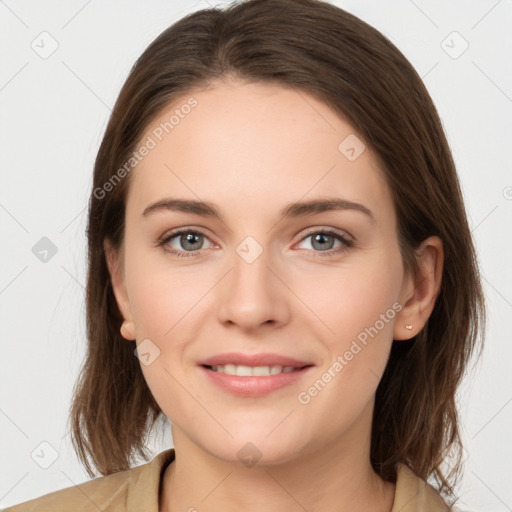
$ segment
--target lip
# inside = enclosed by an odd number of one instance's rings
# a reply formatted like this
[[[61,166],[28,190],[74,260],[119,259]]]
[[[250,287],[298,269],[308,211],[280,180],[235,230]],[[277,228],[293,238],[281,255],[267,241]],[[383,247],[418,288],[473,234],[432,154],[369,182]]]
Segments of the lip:
[[[259,397],[298,382],[314,368],[313,363],[273,353],[264,353],[251,355],[239,353],[224,353],[203,360],[197,363],[199,370],[209,381],[223,390],[240,397]],[[214,371],[208,367],[222,365],[229,364],[252,366],[271,366],[278,365],[283,367],[291,366],[297,369],[293,371],[276,375],[260,376],[244,376],[230,375]]]
[[[228,353],[218,354],[212,357],[200,361],[196,364],[203,366],[215,366],[229,364],[252,366],[268,366],[277,365],[285,367],[286,366],[291,366],[296,368],[300,368],[313,365],[313,362],[303,361],[290,357],[272,353],[248,354],[232,352]]]
[[[198,366],[199,370],[205,375],[209,382],[215,384],[223,390],[240,397],[259,397],[295,383],[300,380],[315,367],[309,366],[286,373],[266,376],[249,376],[245,377],[217,372],[205,366]]]

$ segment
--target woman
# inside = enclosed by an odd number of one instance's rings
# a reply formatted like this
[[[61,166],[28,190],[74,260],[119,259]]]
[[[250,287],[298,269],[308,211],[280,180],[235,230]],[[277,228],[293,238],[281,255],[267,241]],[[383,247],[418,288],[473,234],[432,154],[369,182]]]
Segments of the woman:
[[[454,164],[435,108],[421,80],[402,54],[379,32],[347,12],[320,0],[247,0],[222,10],[206,9],[187,16],[162,33],[138,59],[120,93],[97,156],[89,208],[87,305],[88,351],[71,412],[74,445],[90,476],[95,476],[91,464],[104,476],[13,507],[8,510],[134,510],[157,511],[302,510],[443,511],[456,500],[453,487],[460,469],[460,439],[455,394],[484,324],[484,303],[475,254]],[[174,446],[140,467],[131,468],[135,455],[145,456],[147,434],[162,415],[171,421]]]

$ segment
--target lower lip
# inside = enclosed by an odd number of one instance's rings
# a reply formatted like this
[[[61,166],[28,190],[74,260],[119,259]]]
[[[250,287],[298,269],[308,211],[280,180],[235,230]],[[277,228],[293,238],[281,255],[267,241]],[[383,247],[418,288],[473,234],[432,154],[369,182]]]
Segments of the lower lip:
[[[215,384],[221,388],[229,392],[238,396],[255,397],[262,396],[279,389],[297,382],[312,370],[313,366],[306,367],[301,369],[290,372],[266,376],[256,376],[244,377],[217,372],[203,366],[199,366],[200,370]]]

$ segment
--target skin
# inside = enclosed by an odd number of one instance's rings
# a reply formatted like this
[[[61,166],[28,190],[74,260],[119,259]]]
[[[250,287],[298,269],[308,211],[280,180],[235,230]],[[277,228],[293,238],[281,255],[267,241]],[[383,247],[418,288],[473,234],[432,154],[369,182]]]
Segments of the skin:
[[[157,402],[171,422],[176,459],[164,472],[160,511],[200,511],[323,511],[358,510],[391,511],[396,485],[384,482],[370,466],[370,433],[375,391],[383,374],[393,339],[404,340],[414,336],[426,323],[440,288],[443,258],[442,242],[435,236],[426,240],[418,253],[421,272],[416,278],[405,276],[398,245],[396,217],[389,188],[368,147],[352,162],[337,147],[354,129],[324,104],[308,94],[276,85],[222,80],[205,90],[192,92],[199,103],[133,170],[127,201],[124,245],[118,255],[105,240],[105,249],[117,301],[124,318],[123,336],[139,343],[148,337],[161,353],[150,365],[140,367]],[[248,353],[273,352],[312,362],[316,366],[308,378],[258,398],[235,396],[211,384],[195,365],[201,359],[229,350]],[[403,307],[308,405],[299,403],[297,394],[311,387],[367,326],[371,326],[396,302]],[[358,210],[340,210],[281,220],[278,212],[290,202],[335,196],[361,203],[373,212],[374,220]],[[212,202],[219,208],[224,221],[183,212],[161,211],[143,217],[142,213],[149,204],[168,196]],[[202,229],[207,236],[195,241],[195,257],[178,257],[156,245],[158,239],[176,228]],[[249,264],[235,249],[249,235],[264,249],[260,256]],[[314,243],[314,235],[330,227],[353,241],[355,246],[333,253],[343,243],[328,236],[323,245]],[[236,453],[249,441],[257,447],[262,456],[252,468],[242,464]],[[191,92],[165,109],[148,128],[142,140],[191,96]],[[167,243],[167,248],[187,252],[179,235]]]

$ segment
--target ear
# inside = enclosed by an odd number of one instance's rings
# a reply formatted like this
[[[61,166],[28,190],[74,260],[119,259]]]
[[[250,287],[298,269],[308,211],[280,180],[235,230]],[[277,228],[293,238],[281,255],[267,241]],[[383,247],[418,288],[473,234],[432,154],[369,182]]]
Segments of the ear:
[[[121,328],[121,333],[124,338],[128,340],[135,340],[135,327],[132,318],[130,304],[125,282],[123,266],[123,257],[122,252],[119,252],[114,249],[109,239],[105,238],[104,245],[105,256],[110,276],[113,291],[120,311],[125,321]]]
[[[417,257],[419,269],[418,276],[408,276],[402,289],[400,300],[403,308],[396,317],[393,339],[398,340],[405,340],[414,337],[426,324],[434,308],[437,297],[440,291],[443,271],[444,255],[442,240],[436,236],[432,236],[423,241],[417,252]],[[412,326],[409,330],[405,325]]]

